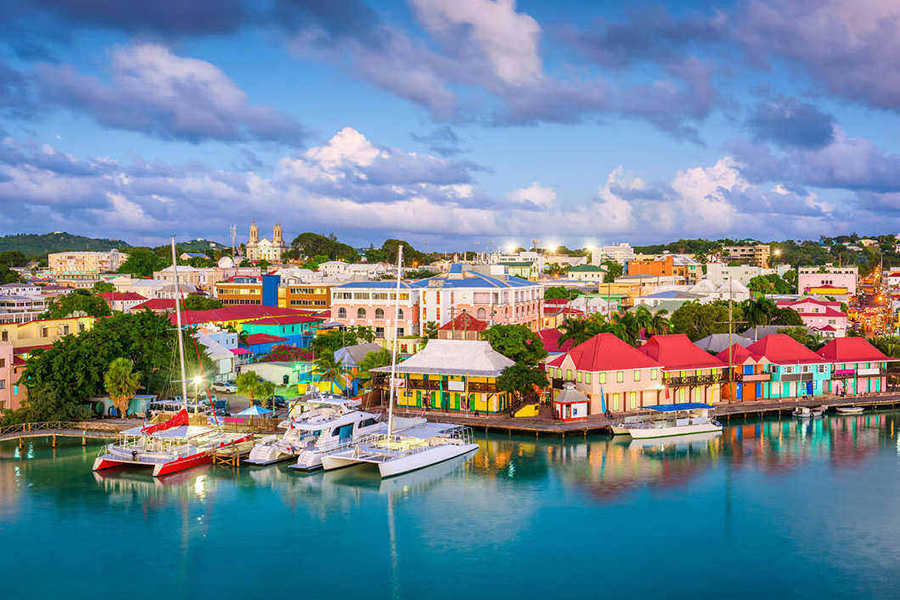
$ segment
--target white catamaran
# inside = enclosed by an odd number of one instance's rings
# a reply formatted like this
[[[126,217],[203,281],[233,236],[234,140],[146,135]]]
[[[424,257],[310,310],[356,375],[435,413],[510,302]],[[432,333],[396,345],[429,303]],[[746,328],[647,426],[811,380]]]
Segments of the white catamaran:
[[[322,457],[322,466],[327,471],[363,463],[377,464],[381,477],[391,477],[436,464],[475,452],[479,446],[473,442],[471,429],[459,426],[425,422],[421,419],[419,424],[404,423],[400,429],[393,416],[397,376],[396,372],[398,347],[397,334],[398,323],[395,317],[393,324],[392,358],[389,391],[389,415],[386,433],[366,436],[334,451],[329,452]],[[402,272],[402,245],[398,249],[398,258],[394,313],[398,315]]]
[[[252,439],[252,434],[223,432],[214,427],[191,425],[188,410],[184,351],[182,335],[181,296],[178,281],[175,241],[173,236],[171,244],[173,267],[176,290],[176,309],[177,337],[180,365],[183,406],[177,414],[164,423],[142,427],[137,427],[121,432],[120,439],[102,449],[94,463],[93,470],[98,471],[124,466],[137,466],[152,467],[154,478],[167,475],[212,462],[215,450]]]
[[[700,403],[682,403],[644,407],[654,411],[656,415],[640,415],[626,418],[621,422],[611,426],[613,433],[617,435],[622,434],[630,435],[633,439],[644,439],[707,433],[720,433],[723,428],[719,422],[709,416],[709,411],[713,406]]]

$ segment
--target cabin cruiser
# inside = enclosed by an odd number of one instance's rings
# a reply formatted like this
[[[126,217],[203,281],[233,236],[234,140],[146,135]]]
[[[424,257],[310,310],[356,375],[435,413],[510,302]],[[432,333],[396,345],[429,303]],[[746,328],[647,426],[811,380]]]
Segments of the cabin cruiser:
[[[336,395],[315,393],[304,397],[292,405],[287,417],[278,426],[286,431],[282,434],[266,436],[254,446],[245,462],[260,466],[269,465],[296,457],[304,451],[315,446],[319,437],[324,436],[331,441],[333,435],[340,440],[344,440],[355,435],[374,432],[378,423],[378,415],[358,410],[359,401]]]
[[[667,405],[649,406],[644,408],[654,411],[655,414],[626,417],[622,422],[610,426],[614,434],[630,435],[634,439],[645,439],[703,433],[720,433],[723,428],[719,422],[709,416],[709,410],[715,408],[710,405],[699,403],[680,403]]]
[[[137,466],[152,467],[154,477],[160,477],[212,462],[214,451],[252,439],[252,434],[223,432],[211,427],[191,425],[187,410],[182,410],[164,423],[125,430],[121,432],[119,440],[104,447],[95,460],[92,471],[99,471],[122,466]]]

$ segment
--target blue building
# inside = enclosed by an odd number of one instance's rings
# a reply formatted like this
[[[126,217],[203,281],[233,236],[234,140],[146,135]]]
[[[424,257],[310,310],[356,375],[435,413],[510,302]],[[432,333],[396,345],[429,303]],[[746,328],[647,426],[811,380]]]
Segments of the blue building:
[[[282,338],[281,344],[299,348],[309,348],[318,328],[325,321],[323,317],[303,315],[284,316],[272,317],[242,323],[241,328],[246,334],[265,334]]]

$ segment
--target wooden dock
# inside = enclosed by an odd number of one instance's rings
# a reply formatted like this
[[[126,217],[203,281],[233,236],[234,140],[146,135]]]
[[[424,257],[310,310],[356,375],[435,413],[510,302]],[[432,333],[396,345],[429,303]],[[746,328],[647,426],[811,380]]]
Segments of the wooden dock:
[[[432,421],[471,427],[476,431],[534,436],[549,435],[564,439],[568,437],[611,433],[610,424],[624,416],[642,414],[636,411],[622,414],[614,419],[608,419],[600,415],[593,415],[584,420],[571,422],[563,422],[547,418],[516,418],[505,415],[476,416],[469,414],[429,412],[425,415]],[[714,417],[726,424],[735,419],[774,417],[788,415],[798,406],[826,406],[831,409],[843,406],[859,406],[870,408],[890,409],[900,407],[900,394],[894,392],[852,397],[822,397],[810,399],[786,399],[782,401],[742,402],[719,404],[712,412]],[[420,416],[420,413],[405,413],[405,416]]]
[[[62,421],[17,424],[0,428],[0,442],[8,440],[18,440],[20,447],[29,438],[49,437],[54,448],[58,437],[80,438],[85,446],[88,439],[115,439],[122,430],[133,427],[134,423],[123,420],[116,421],[84,421],[80,422]]]
[[[255,443],[253,439],[224,447],[217,450],[212,453],[213,459],[213,464],[219,466],[226,466],[232,468],[239,469],[242,461],[248,457]]]

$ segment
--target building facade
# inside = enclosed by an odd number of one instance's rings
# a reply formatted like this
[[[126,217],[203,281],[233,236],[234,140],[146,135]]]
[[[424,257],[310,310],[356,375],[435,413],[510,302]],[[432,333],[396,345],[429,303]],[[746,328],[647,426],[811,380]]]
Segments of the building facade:
[[[111,273],[117,271],[127,259],[127,255],[114,249],[107,252],[71,252],[49,253],[48,258],[48,263],[50,274],[53,278],[70,280],[77,279],[95,279],[100,273]]]
[[[817,352],[820,357],[832,364],[831,378],[827,385],[827,392],[843,396],[887,391],[886,382],[888,364],[898,360],[886,356],[865,339],[860,337],[846,337],[833,340]]]
[[[280,223],[276,223],[273,229],[273,239],[270,241],[264,238],[260,241],[259,237],[258,228],[255,221],[250,226],[248,241],[245,246],[247,259],[251,261],[259,261],[263,260],[273,263],[281,263],[282,259],[283,253],[287,251],[287,247],[283,239],[283,230]]]
[[[756,244],[752,245],[726,246],[722,248],[722,256],[726,262],[739,261],[754,265],[763,268],[768,268],[771,254],[771,247],[767,244]]]
[[[727,378],[727,364],[694,345],[686,335],[682,334],[654,335],[645,345],[638,349],[651,358],[663,365],[664,381],[667,388],[667,403],[680,403],[691,402],[711,404],[719,403],[721,396],[721,385]]]
[[[819,396],[827,392],[830,387],[832,365],[827,361],[786,334],[770,334],[746,348],[758,360],[763,357],[769,362],[767,369],[771,376],[769,390],[770,398],[788,398],[804,396]]]
[[[818,288],[824,285],[846,288],[850,295],[855,295],[857,291],[858,277],[858,269],[855,265],[851,267],[843,266],[836,267],[829,263],[822,267],[799,267],[798,272],[798,292],[805,295],[810,288]]]
[[[847,331],[848,315],[841,310],[841,303],[836,301],[822,301],[809,298],[805,298],[795,301],[777,301],[778,308],[788,308],[798,313],[802,320],[804,325],[825,338],[840,338],[845,336]]]
[[[379,281],[354,282],[332,287],[331,320],[345,325],[369,327],[373,329],[378,340],[392,340],[393,325],[396,318],[398,337],[417,336],[420,330],[419,309],[419,291],[410,284],[402,281],[399,298],[400,306],[396,316],[394,306],[397,294],[395,281]]]

